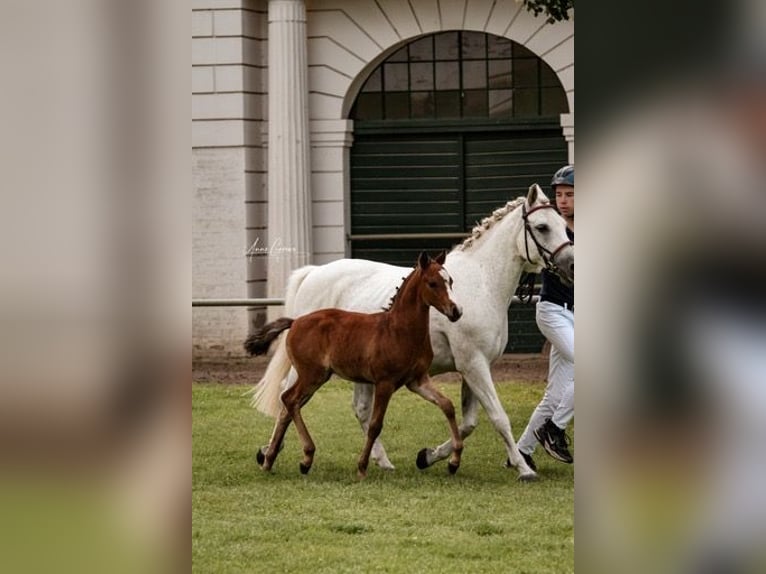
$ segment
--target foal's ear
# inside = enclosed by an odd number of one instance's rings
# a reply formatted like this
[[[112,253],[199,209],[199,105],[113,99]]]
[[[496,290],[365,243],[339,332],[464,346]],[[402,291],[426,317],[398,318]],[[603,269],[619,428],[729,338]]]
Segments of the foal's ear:
[[[441,251],[434,260],[440,265],[443,265],[446,259],[446,251]]]
[[[418,265],[424,270],[427,268],[431,259],[429,255],[424,251],[420,253],[418,260]]]
[[[533,183],[529,188],[528,194],[526,200],[528,205],[532,206],[537,200],[538,196],[538,192],[542,193],[542,191],[537,183]]]

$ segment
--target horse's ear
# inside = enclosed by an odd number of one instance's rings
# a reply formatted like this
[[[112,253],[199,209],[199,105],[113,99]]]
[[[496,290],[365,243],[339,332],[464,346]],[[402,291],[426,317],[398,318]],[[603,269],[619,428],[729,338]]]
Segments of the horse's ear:
[[[426,269],[429,265],[430,259],[429,255],[424,251],[420,253],[418,260],[418,264],[422,269]]]
[[[441,251],[434,260],[440,265],[443,265],[446,259],[446,251]]]
[[[527,204],[531,206],[534,205],[538,198],[538,192],[542,193],[542,191],[536,182],[529,187],[529,191],[527,197]]]

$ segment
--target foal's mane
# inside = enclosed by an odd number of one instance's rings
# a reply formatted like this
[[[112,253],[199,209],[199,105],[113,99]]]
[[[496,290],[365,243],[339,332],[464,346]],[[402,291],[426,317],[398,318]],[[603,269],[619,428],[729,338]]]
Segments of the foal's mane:
[[[414,276],[418,266],[416,265],[410,273],[405,277],[404,277],[402,282],[396,289],[395,293],[391,298],[387,306],[383,308],[383,311],[387,312],[391,310],[396,302],[406,283]]]
[[[471,235],[465,239],[462,243],[454,247],[452,251],[466,251],[470,249],[479,238],[480,238],[498,222],[502,220],[503,218],[523,204],[525,200],[525,196],[520,196],[515,199],[510,201],[503,206],[497,209],[490,215],[481,220],[472,230]]]

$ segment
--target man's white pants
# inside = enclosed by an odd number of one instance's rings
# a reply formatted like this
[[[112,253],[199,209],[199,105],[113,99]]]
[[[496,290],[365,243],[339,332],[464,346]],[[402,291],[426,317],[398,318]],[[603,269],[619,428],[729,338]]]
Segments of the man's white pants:
[[[550,418],[560,429],[565,429],[574,415],[574,315],[572,311],[554,303],[540,300],[536,309],[536,321],[541,332],[551,344],[549,363],[548,383],[543,397],[531,416],[528,424],[518,442],[519,451],[532,455],[538,443],[533,431],[544,424],[546,418]]]

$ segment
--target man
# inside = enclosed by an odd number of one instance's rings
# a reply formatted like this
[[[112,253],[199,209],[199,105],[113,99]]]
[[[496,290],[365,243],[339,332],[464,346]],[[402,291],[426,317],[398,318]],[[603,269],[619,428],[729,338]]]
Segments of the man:
[[[536,319],[539,329],[552,345],[549,360],[548,383],[543,397],[534,411],[518,443],[519,450],[529,466],[537,470],[532,455],[538,441],[553,458],[566,463],[573,463],[573,458],[568,448],[568,439],[564,431],[574,415],[574,286],[565,286],[556,275],[546,269],[542,273],[541,299],[536,308]],[[551,183],[557,209],[567,223],[567,235],[574,242],[574,166],[568,165],[558,170],[554,175]]]

